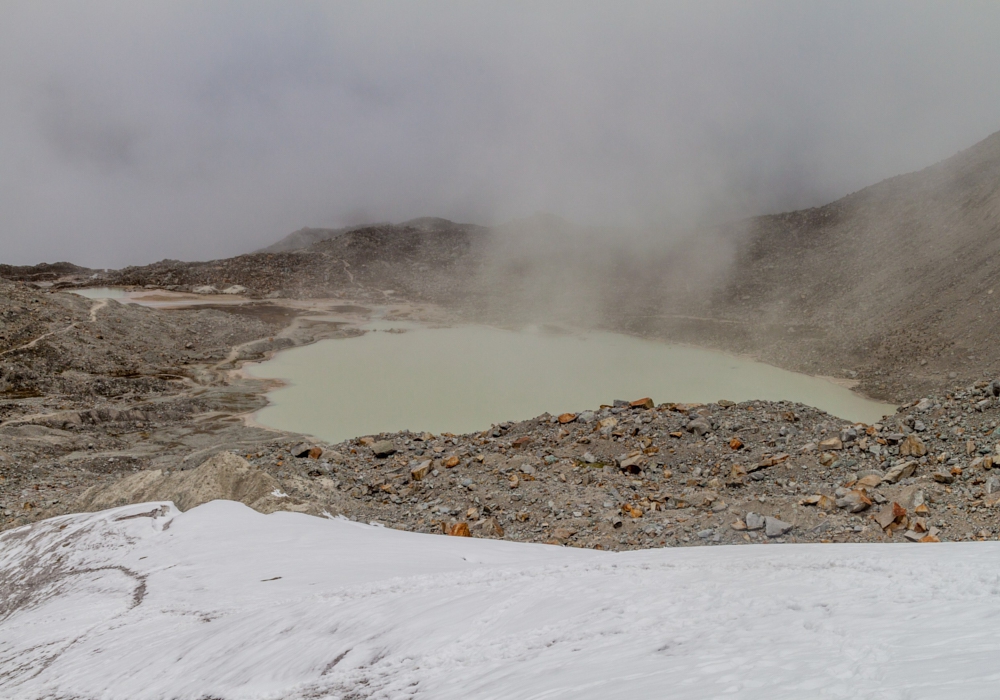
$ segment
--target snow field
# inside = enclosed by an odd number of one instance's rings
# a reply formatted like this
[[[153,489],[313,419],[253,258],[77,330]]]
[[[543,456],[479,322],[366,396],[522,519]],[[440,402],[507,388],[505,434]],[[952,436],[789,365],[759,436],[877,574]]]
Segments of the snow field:
[[[1000,677],[1000,543],[913,545],[782,545],[669,549],[619,553],[416,534],[290,513],[261,515],[236,502],[216,501],[180,514],[171,504],[146,504],[57,518],[0,535],[0,698],[255,698],[431,699],[784,698],[995,698]]]

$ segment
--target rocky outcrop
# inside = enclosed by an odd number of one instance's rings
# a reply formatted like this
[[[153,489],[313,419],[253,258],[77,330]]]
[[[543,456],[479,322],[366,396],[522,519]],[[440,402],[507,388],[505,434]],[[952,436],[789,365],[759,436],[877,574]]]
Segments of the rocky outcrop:
[[[169,472],[160,470],[142,471],[110,485],[96,486],[85,492],[75,506],[79,511],[95,511],[127,504],[154,501],[172,501],[182,512],[210,501],[219,499],[239,501],[261,512],[272,512],[279,509],[293,510],[283,506],[298,505],[279,502],[286,497],[281,491],[279,483],[269,474],[252,466],[244,459],[229,452],[222,452],[209,459],[193,470]]]

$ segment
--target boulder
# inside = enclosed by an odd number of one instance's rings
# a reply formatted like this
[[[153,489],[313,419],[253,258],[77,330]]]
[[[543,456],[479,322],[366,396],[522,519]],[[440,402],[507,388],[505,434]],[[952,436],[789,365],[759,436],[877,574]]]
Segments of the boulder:
[[[83,511],[101,510],[127,504],[160,501],[171,501],[183,512],[207,502],[221,499],[241,502],[257,510],[269,512],[274,509],[268,503],[280,490],[278,482],[266,472],[254,467],[242,458],[229,452],[220,452],[193,470],[165,473],[161,470],[150,470],[138,472],[110,485],[98,485],[86,490],[76,505],[76,509]]]
[[[702,417],[698,417],[688,422],[685,428],[688,432],[694,433],[701,436],[711,432],[712,428],[708,421]]]
[[[759,530],[764,528],[766,518],[763,516],[749,511],[744,521],[746,525],[746,529],[752,531]]]
[[[473,527],[477,535],[495,537],[504,537],[504,530],[495,518],[491,517],[477,522]]]
[[[410,472],[411,478],[415,481],[419,481],[425,478],[430,472],[432,468],[432,460],[426,460],[416,467],[412,468]]]
[[[927,448],[921,439],[915,435],[911,434],[903,439],[899,447],[899,452],[900,456],[921,457],[927,455]]]
[[[769,516],[765,518],[765,533],[767,537],[779,537],[788,533],[794,526],[790,523],[785,522],[777,518]]]
[[[873,488],[879,485],[883,480],[883,476],[876,474],[869,474],[859,478],[855,486],[866,488]]]
[[[448,536],[468,537],[472,537],[468,524],[465,522],[457,522],[447,532]]]
[[[887,504],[881,508],[879,512],[874,517],[875,520],[883,530],[887,529],[891,525],[896,522],[902,522],[907,514],[906,509],[898,503],[892,502],[891,504]]]
[[[302,443],[294,447],[291,451],[292,455],[297,458],[306,458],[317,459],[323,454],[323,450],[317,446],[306,443]]]
[[[851,490],[841,497],[837,499],[835,503],[838,508],[845,509],[852,513],[858,513],[870,508],[873,504],[863,490]]]
[[[383,440],[374,443],[370,446],[375,457],[384,458],[394,454],[398,451],[391,440]]]
[[[818,444],[819,448],[824,451],[839,450],[843,450],[843,441],[838,437],[832,437],[820,441]]]
[[[633,474],[639,474],[646,460],[641,454],[617,460],[621,470]]]
[[[913,461],[908,461],[896,465],[887,470],[883,477],[883,482],[896,483],[902,479],[913,476],[918,465]]]

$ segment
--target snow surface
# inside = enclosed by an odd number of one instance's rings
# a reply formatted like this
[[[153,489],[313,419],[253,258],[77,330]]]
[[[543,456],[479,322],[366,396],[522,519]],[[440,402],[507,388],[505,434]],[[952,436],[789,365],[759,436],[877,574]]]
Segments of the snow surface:
[[[238,503],[215,501],[181,514],[170,504],[146,504],[54,519],[0,535],[0,698],[202,698],[426,698],[431,699],[784,698],[997,698],[1000,689],[1000,543],[913,545],[785,545],[667,549],[620,553],[417,534],[291,513],[261,515]]]

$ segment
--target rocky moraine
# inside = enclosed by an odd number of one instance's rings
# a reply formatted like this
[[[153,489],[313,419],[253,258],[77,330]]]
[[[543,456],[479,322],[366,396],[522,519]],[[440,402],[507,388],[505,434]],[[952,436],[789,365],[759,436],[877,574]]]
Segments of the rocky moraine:
[[[680,404],[645,399],[617,400],[585,411],[498,424],[472,434],[384,433],[328,444],[255,426],[245,418],[264,405],[265,384],[236,372],[240,362],[350,329],[295,325],[292,310],[269,307],[252,312],[213,309],[155,310],[37,290],[22,284],[5,283],[6,299],[3,368],[6,396],[0,408],[0,526],[7,529],[57,514],[150,500],[173,500],[185,509],[214,498],[237,499],[263,512],[286,510],[372,522],[406,530],[608,549],[766,542],[925,542],[997,538],[996,512],[1000,491],[1000,381],[985,381],[912,401],[877,424],[850,423],[806,406],[784,402]],[[161,342],[139,340],[137,328]]]

